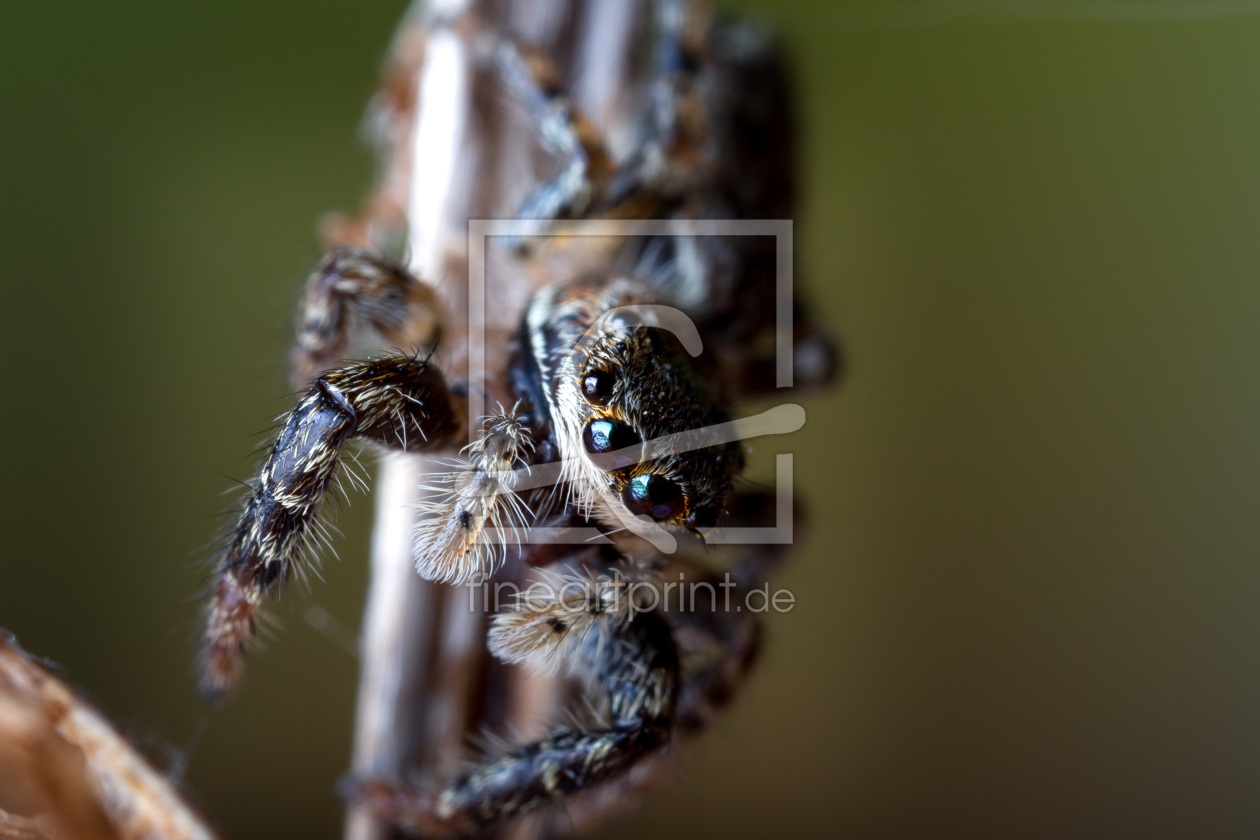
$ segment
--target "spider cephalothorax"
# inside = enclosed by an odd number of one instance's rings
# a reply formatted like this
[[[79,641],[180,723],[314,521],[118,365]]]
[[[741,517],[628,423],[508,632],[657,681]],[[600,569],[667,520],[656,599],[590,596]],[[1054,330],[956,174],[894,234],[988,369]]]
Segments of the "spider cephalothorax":
[[[743,462],[738,444],[703,447],[680,445],[677,435],[728,421],[716,379],[705,380],[670,325],[681,331],[695,331],[693,323],[678,310],[662,306],[647,283],[625,279],[591,278],[564,288],[543,288],[530,303],[522,329],[523,351],[532,357],[527,369],[540,380],[535,392],[564,462],[573,500],[582,509],[614,528],[626,527],[633,517],[645,516],[666,527],[714,525]]]
[[[404,225],[397,193],[384,188],[365,221],[319,265],[308,283],[299,320],[294,380],[306,392],[284,418],[227,543],[205,633],[203,687],[220,700],[236,685],[266,595],[303,567],[309,547],[325,538],[317,516],[351,442],[431,456],[415,474],[416,520],[405,533],[419,575],[434,582],[467,583],[503,571],[530,588],[481,627],[498,662],[574,677],[588,713],[536,740],[497,748],[435,784],[415,786],[398,780],[404,769],[359,768],[388,778],[360,779],[355,794],[382,818],[423,833],[466,833],[554,806],[569,818],[578,794],[609,792],[671,744],[702,730],[735,693],[757,652],[757,617],[729,609],[730,594],[759,586],[782,556],[784,545],[741,546],[722,575],[677,548],[721,544],[721,527],[747,525],[783,511],[766,495],[734,490],[745,464],[740,437],[765,433],[731,418],[739,400],[774,390],[781,369],[764,349],[790,337],[813,363],[793,366],[798,385],[824,385],[834,359],[827,338],[800,318],[791,336],[776,322],[776,241],[769,237],[633,235],[584,242],[580,235],[522,241],[509,236],[495,266],[511,268],[490,307],[498,342],[481,380],[462,368],[473,356],[454,317],[471,299],[380,256]],[[790,150],[784,78],[769,41],[746,28],[711,26],[699,2],[656,0],[649,27],[659,39],[656,71],[637,101],[643,111],[622,133],[633,145],[616,155],[565,92],[564,78],[542,50],[524,47],[471,14],[425,23],[443,39],[434,59],[462,54],[477,65],[473,85],[497,77],[529,112],[541,146],[562,157],[558,176],[512,193],[526,218],[585,220],[595,213],[619,218],[776,219],[790,212]],[[672,612],[665,596],[648,598],[635,587],[663,580],[666,571],[725,595]],[[351,364],[342,359],[355,331],[360,339],[414,350]],[[511,115],[489,113],[501,86],[470,97],[483,127],[511,125]],[[377,121],[416,107],[415,67]],[[571,542],[529,545],[542,530],[581,533]],[[441,372],[431,350],[438,334],[448,335],[447,371]],[[416,180],[421,155],[390,168]],[[473,402],[499,406],[489,417],[468,417]],[[467,675],[473,654],[462,649],[458,674]],[[503,692],[503,673],[478,685]],[[510,703],[483,696],[483,710]]]

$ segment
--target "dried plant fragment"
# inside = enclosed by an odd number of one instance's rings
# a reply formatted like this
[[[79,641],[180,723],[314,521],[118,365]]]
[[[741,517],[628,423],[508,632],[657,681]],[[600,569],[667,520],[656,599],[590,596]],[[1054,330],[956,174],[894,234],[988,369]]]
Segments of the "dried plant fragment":
[[[172,782],[150,764],[103,717],[42,666],[23,652],[4,631],[0,631],[0,809],[0,839],[18,840],[213,840],[216,836],[188,806]]]

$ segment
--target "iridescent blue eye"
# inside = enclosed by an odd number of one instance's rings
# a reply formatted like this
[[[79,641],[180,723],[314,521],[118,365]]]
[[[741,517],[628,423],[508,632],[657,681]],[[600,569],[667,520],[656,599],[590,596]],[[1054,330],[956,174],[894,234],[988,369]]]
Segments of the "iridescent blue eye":
[[[642,443],[642,438],[631,428],[624,424],[608,420],[598,419],[590,422],[586,427],[583,434],[584,445],[588,452],[597,454],[627,448]]]
[[[674,519],[685,509],[685,501],[682,489],[677,483],[657,475],[649,474],[641,474],[634,477],[623,491],[622,498],[628,509],[636,515],[646,515],[659,522]]]

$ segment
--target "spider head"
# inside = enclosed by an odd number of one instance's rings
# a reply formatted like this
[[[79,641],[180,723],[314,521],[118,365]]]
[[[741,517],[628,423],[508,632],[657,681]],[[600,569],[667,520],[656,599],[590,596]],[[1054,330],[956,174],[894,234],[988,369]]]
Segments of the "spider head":
[[[735,479],[744,464],[738,443],[705,443],[713,437],[707,430],[730,419],[720,408],[713,384],[717,377],[706,376],[671,333],[662,329],[639,326],[602,336],[591,346],[578,370],[577,390],[581,397],[582,445],[588,458],[602,470],[608,493],[635,516],[647,516],[664,527],[684,527],[691,530],[715,525]]]

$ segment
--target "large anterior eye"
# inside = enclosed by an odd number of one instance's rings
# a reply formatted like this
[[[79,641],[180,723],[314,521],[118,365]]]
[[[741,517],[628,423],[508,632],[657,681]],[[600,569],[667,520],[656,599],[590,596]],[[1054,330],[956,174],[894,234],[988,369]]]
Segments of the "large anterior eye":
[[[584,445],[588,452],[597,454],[626,448],[640,444],[642,440],[638,433],[627,425],[618,422],[602,419],[596,419],[587,424],[583,434]]]
[[[622,498],[628,509],[636,515],[646,514],[658,522],[675,518],[685,509],[685,501],[681,487],[675,482],[657,475],[649,474],[641,474],[633,478],[622,494]]]
[[[601,405],[606,404],[612,395],[615,377],[611,371],[592,369],[582,376],[582,393],[588,402]]]

